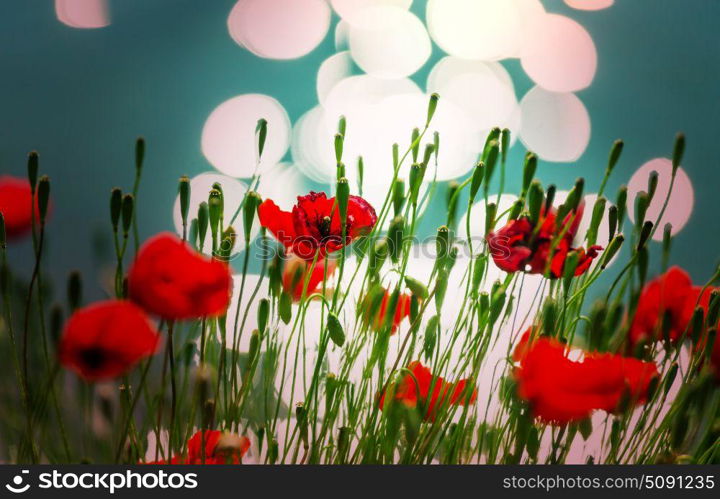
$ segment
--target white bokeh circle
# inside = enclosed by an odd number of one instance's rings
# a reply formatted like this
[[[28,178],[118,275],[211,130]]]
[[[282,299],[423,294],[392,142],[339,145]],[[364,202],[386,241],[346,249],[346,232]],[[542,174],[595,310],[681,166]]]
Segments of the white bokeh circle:
[[[404,78],[414,73],[424,65],[431,53],[431,42],[424,25],[415,15],[400,7],[381,5],[362,9],[355,15],[350,23],[349,36],[349,45],[351,54],[356,63],[368,74],[381,78]]]
[[[364,9],[379,6],[392,6],[408,10],[412,4],[412,0],[328,0],[333,8],[342,19],[346,21],[354,22],[356,18]]]
[[[628,217],[635,223],[635,199],[640,191],[647,191],[649,177],[654,170],[658,173],[658,183],[656,192],[646,213],[646,219],[654,223],[659,215],[668,193],[672,175],[672,160],[665,158],[656,158],[642,165],[632,176],[628,184]],[[675,235],[680,232],[690,219],[694,205],[694,189],[691,181],[684,169],[680,167],[677,172],[674,186],[668,202],[667,208],[654,233],[653,240],[662,241],[664,228],[668,222],[672,225],[671,233]]]
[[[581,100],[572,93],[556,93],[548,91],[536,86],[523,97],[520,104],[522,120],[520,132],[520,139],[527,148],[535,153],[543,160],[555,162],[569,162],[577,160],[584,152],[589,142],[591,130],[591,124],[588,112]]]
[[[466,59],[481,60],[497,60],[516,55],[523,41],[523,22],[519,7],[515,0],[504,1],[490,0],[428,0],[426,18],[431,38],[448,54]]]
[[[258,171],[262,172],[264,168],[275,165],[281,160],[288,148],[290,139],[291,125],[288,115],[280,103],[272,97],[260,94],[244,94],[227,100],[214,109],[206,121],[202,132],[201,147],[206,159],[219,171],[230,176],[248,178],[255,174],[257,161],[257,148],[256,129],[258,120],[265,119],[268,123],[267,137],[262,159]]]
[[[343,51],[335,54],[325,60],[320,66],[317,76],[316,88],[319,102],[321,105],[325,103],[326,98],[335,85],[355,72],[356,66],[351,56],[349,51]]]
[[[534,23],[530,29],[532,43],[525,44],[521,57],[522,68],[537,85],[554,92],[574,92],[588,87],[593,80],[597,69],[597,52],[591,36],[583,26],[568,17],[555,14],[547,14],[542,18],[542,22]]]
[[[329,29],[331,18],[331,11],[325,0],[239,0],[232,9],[227,21],[230,34],[237,43],[259,57],[284,60],[299,58],[314,50],[323,40]]]

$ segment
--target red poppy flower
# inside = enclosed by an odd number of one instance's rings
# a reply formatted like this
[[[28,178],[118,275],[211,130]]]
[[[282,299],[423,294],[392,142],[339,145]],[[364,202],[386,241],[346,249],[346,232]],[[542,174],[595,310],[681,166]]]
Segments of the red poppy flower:
[[[59,359],[62,365],[76,372],[88,381],[95,381],[117,377],[131,370],[138,361],[155,353],[160,337],[142,310],[131,302],[119,300],[110,300],[91,305],[76,311],[67,321],[59,346]]]
[[[7,239],[13,239],[21,236],[29,232],[32,226],[32,197],[30,184],[27,180],[9,176],[0,176],[0,212],[4,217]],[[35,203],[35,218],[39,221],[39,211],[36,198]]]
[[[310,263],[303,259],[295,256],[291,256],[284,266],[283,273],[283,289],[291,295],[294,301],[300,301],[303,291],[305,280],[309,278],[306,293],[306,297],[318,291],[322,283],[325,279],[325,259],[316,262],[311,271],[309,271]],[[329,278],[335,270],[337,265],[335,261],[331,259],[327,261],[327,277]],[[308,278],[308,271],[310,274]]]
[[[178,320],[209,316],[216,316],[224,313],[230,301],[232,281],[228,266],[222,262],[203,257],[176,236],[169,233],[162,233],[148,240],[141,248],[130,270],[128,278],[130,298],[149,312],[165,318]]]
[[[214,430],[205,430],[205,459],[204,464],[212,465],[227,464],[241,464],[242,457],[246,454],[250,446],[250,440],[246,437]],[[198,431],[187,441],[187,456],[174,456],[169,460],[163,460],[148,462],[144,464],[156,464],[160,465],[175,464],[183,464],[196,465],[203,464],[202,445],[203,433]],[[228,446],[225,448],[221,448],[223,436],[228,440]]]
[[[416,407],[419,403],[424,413],[424,420],[434,422],[438,408],[446,404],[455,405],[465,405],[466,402],[472,405],[477,399],[477,390],[473,390],[468,399],[467,386],[468,380],[464,379],[454,383],[446,382],[442,377],[434,376],[428,368],[424,366],[417,360],[408,365],[407,369],[411,371],[413,375],[407,374],[395,385],[394,399],[403,403],[409,407]],[[385,392],[379,399],[379,409],[384,410]]]
[[[535,417],[547,423],[562,425],[589,417],[594,410],[616,411],[623,396],[628,394],[633,404],[645,403],[651,380],[659,375],[655,363],[608,353],[585,352],[583,361],[573,361],[567,357],[566,346],[553,338],[541,337],[529,343],[530,330],[528,330],[516,349],[514,359],[520,362],[514,373],[518,386],[518,395],[530,404]]]
[[[349,244],[356,238],[369,232],[378,220],[375,211],[366,200],[357,196],[349,196],[347,212],[347,234],[343,241],[339,211],[334,198],[327,198],[325,193],[310,192],[307,196],[298,196],[298,201],[291,212],[283,211],[271,200],[266,200],[257,208],[260,224],[270,230],[276,239],[295,254],[307,260],[313,259],[318,251],[319,258],[336,251]]]
[[[662,321],[665,314],[669,314],[670,324],[669,334],[671,341],[676,342],[684,332],[692,316],[698,296],[699,290],[693,292],[693,285],[689,275],[681,267],[674,266],[664,274],[647,283],[643,289],[639,298],[637,308],[629,332],[631,346],[645,340],[662,340]]]
[[[541,216],[542,223],[538,228],[527,216],[510,221],[498,231],[489,233],[486,238],[495,264],[502,270],[509,273],[523,271],[533,274],[544,274],[549,260],[550,264],[550,277],[555,278],[561,277],[568,254],[572,251],[578,252],[578,264],[575,270],[575,276],[581,275],[587,271],[593,260],[603,248],[596,244],[587,249],[572,247],[585,206],[581,204],[575,213],[569,213],[558,230],[555,209]],[[561,233],[567,228],[562,238],[556,242],[552,255],[549,254],[555,240]]]

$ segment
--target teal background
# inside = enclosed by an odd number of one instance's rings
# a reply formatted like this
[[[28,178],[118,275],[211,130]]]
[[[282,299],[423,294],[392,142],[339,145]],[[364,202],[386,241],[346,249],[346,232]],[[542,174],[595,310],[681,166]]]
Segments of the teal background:
[[[108,194],[114,185],[130,190],[133,176],[133,142],[139,134],[147,139],[146,165],[139,203],[141,237],[172,228],[172,210],[178,176],[212,170],[200,151],[201,130],[208,115],[218,104],[238,94],[256,92],[274,96],[284,106],[293,122],[317,103],[315,76],[321,62],[334,53],[333,32],[337,17],[323,43],[309,55],[291,62],[260,59],[232,42],[225,23],[235,0],[115,0],[110,2],[112,24],[100,30],[71,29],[57,20],[50,0],[2,0],[0,8],[0,172],[24,176],[27,151],[40,151],[42,172],[51,175],[54,210],[50,231],[47,266],[57,280],[76,268],[92,275],[96,268],[92,241],[99,230],[109,237]],[[589,148],[576,164],[540,163],[538,178],[568,189],[579,175],[586,177],[589,193],[599,185],[610,143],[620,137],[626,140],[625,153],[608,187],[610,196],[645,160],[670,155],[675,132],[685,131],[688,145],[683,165],[695,187],[695,209],[690,221],[676,239],[672,261],[688,269],[696,281],[705,280],[715,267],[720,250],[718,200],[720,143],[716,121],[720,113],[720,3],[716,0],[617,0],[614,7],[596,12],[572,10],[559,0],[544,0],[547,10],[572,16],[590,31],[599,52],[598,71],[591,87],[578,93],[590,113],[593,129]],[[519,98],[533,85],[516,60],[504,61],[513,78]],[[508,189],[517,189],[523,148],[519,142],[511,151]],[[428,234],[442,221],[444,204],[439,197],[422,230]],[[11,248],[11,259],[24,263],[23,274],[31,271],[27,241]],[[432,65],[444,55],[435,45],[431,60],[412,78],[422,86]],[[415,0],[413,10],[424,20],[424,0]],[[98,293],[90,283],[88,293]]]

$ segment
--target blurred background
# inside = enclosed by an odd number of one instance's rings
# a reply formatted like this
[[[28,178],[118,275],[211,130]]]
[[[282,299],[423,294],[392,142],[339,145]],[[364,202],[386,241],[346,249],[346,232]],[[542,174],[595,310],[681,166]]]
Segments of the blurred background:
[[[110,262],[109,189],[132,190],[135,139],[142,135],[148,144],[138,204],[140,237],[177,228],[177,180],[182,174],[192,178],[195,207],[215,180],[223,183],[230,211],[241,198],[253,173],[261,173],[260,192],[286,208],[309,189],[330,190],[335,174],[332,141],[340,114],[349,119],[344,160],[353,183],[358,154],[365,159],[364,195],[379,207],[392,172],[391,145],[397,141],[406,149],[413,127],[423,125],[428,93],[439,92],[442,100],[430,132],[440,132],[439,185],[420,232],[429,236],[444,221],[447,181],[467,179],[491,126],[509,127],[516,139],[508,159],[506,191],[518,192],[525,149],[536,151],[541,159],[536,177],[567,191],[579,176],[586,177],[586,194],[597,192],[612,141],[623,137],[626,149],[605,193],[612,203],[619,185],[629,184],[629,206],[653,169],[660,173],[659,202],[667,191],[669,161],[675,132],[685,131],[688,148],[666,216],[676,235],[672,262],[684,266],[699,283],[714,270],[720,251],[717,191],[720,179],[716,118],[720,113],[720,36],[717,31],[720,3],[714,0],[305,0],[3,0],[0,9],[0,173],[24,176],[27,152],[40,152],[41,170],[52,178],[53,210],[46,263],[52,276],[60,283],[73,268],[97,277],[102,264]],[[269,120],[269,135],[263,162],[256,167],[254,128],[259,117]],[[28,263],[19,273],[31,274],[29,241],[11,246],[11,261]],[[88,285],[87,295],[101,295],[100,287]]]

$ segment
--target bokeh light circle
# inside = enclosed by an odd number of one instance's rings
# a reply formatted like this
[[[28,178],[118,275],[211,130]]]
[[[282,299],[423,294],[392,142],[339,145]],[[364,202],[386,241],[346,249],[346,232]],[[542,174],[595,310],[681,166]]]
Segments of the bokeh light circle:
[[[590,117],[582,101],[572,93],[556,93],[548,91],[536,86],[525,95],[520,103],[522,120],[520,135],[520,139],[527,148],[537,154],[543,160],[555,162],[569,162],[577,160],[584,152],[589,142],[591,129]]]
[[[513,0],[508,1],[486,0],[428,0],[426,18],[431,38],[448,54],[466,59],[481,60],[496,60],[511,56],[517,53],[522,42],[523,21],[517,3]]]
[[[265,58],[287,60],[301,57],[312,51],[321,43],[328,31],[331,19],[331,11],[325,0],[239,0],[232,9],[227,22],[230,35],[239,44],[256,55]]]
[[[408,10],[412,4],[412,0],[329,0],[333,8],[342,19],[348,21],[353,22],[356,18],[364,9],[376,6],[392,6]]]
[[[356,68],[349,51],[342,51],[331,56],[323,62],[318,70],[316,87],[319,102],[323,105],[330,92],[337,83],[350,76],[355,72]]]
[[[531,43],[525,44],[521,58],[522,67],[534,82],[545,89],[556,92],[574,92],[588,87],[594,78],[597,67],[597,53],[594,42],[586,29],[574,20],[564,16],[553,14],[546,14],[541,21],[530,28]]]
[[[290,139],[291,125],[288,115],[280,103],[272,97],[260,94],[244,94],[230,99],[219,105],[210,115],[206,121],[202,133],[201,145],[203,153],[209,162],[222,173],[230,176],[248,178],[255,172],[257,160],[257,141],[255,135],[258,119],[266,119],[268,123],[267,137],[259,171],[268,166],[273,166],[281,160],[288,148]]]
[[[82,29],[95,29],[105,27],[110,24],[108,4],[108,0],[55,0],[55,10],[58,20],[70,27]]]
[[[656,192],[647,211],[646,219],[654,223],[659,215],[668,193],[672,175],[672,160],[665,158],[656,158],[642,165],[632,176],[628,184],[628,215],[633,223],[635,222],[635,199],[640,191],[647,191],[649,177],[654,170],[658,173],[658,184]],[[654,233],[653,240],[662,241],[664,228],[668,222],[673,226],[671,232],[674,236],[681,231],[690,219],[694,205],[694,190],[691,180],[681,166],[677,172],[674,186],[668,202],[667,208]]]
[[[430,39],[423,23],[413,14],[399,7],[382,5],[363,9],[355,15],[350,23],[349,38],[350,51],[354,60],[368,74],[381,78],[401,78],[411,75],[424,65],[431,53]]]
[[[604,9],[609,7],[614,4],[614,0],[564,0],[567,5],[575,9],[583,10],[587,10],[591,11]]]

